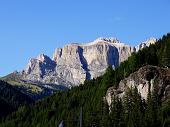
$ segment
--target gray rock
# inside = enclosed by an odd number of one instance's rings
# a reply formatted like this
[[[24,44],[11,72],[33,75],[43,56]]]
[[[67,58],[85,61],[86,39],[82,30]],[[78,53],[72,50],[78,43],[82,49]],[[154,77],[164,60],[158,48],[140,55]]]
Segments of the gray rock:
[[[147,39],[146,41],[142,42],[137,46],[135,47],[136,49],[136,51],[138,51],[144,48],[148,47],[152,44],[155,44],[157,40],[157,39],[152,37],[152,38]]]
[[[88,79],[92,79],[102,75],[105,71],[108,66],[111,65],[115,67],[116,67],[122,62],[128,58],[134,50],[134,48],[130,46],[126,45],[122,43],[116,39],[112,39],[100,38],[90,43],[84,44],[77,44],[77,43],[66,45],[64,48],[60,49],[56,49],[56,50],[53,56],[53,60],[57,63],[56,71],[59,77],[66,80],[66,81],[70,81],[73,86],[78,85],[82,83],[86,80]]]
[[[99,38],[94,41],[86,44],[81,44],[75,43],[67,45],[62,48],[57,48],[54,53],[53,55],[53,59],[52,60],[47,56],[43,54],[41,54],[35,59],[31,59],[27,67],[22,73],[23,80],[28,80],[33,82],[50,83],[62,85],[64,85],[68,87],[77,86],[81,84],[86,80],[92,79],[97,77],[103,75],[106,69],[110,64],[114,67],[120,66],[119,65],[119,64],[127,59],[132,53],[136,51],[136,48],[125,44],[114,38]]]
[[[113,96],[117,96],[121,98],[125,95],[126,91],[130,88],[132,88],[136,87],[141,96],[144,100],[147,100],[147,96],[149,91],[153,91],[155,88],[162,100],[166,100],[166,98],[170,97],[170,75],[169,75],[170,70],[154,66],[152,66],[148,65],[141,68],[137,71],[133,73],[128,77],[120,81],[118,88],[111,87],[107,90],[106,97],[105,97],[109,105],[111,105],[112,100]]]
[[[31,59],[28,64],[26,69],[23,71],[22,72],[23,79],[27,80],[36,81],[34,82],[39,82],[43,81],[46,77],[47,76],[54,73],[55,71],[56,65],[57,64],[53,61],[47,56],[43,54],[41,54],[35,59]]]

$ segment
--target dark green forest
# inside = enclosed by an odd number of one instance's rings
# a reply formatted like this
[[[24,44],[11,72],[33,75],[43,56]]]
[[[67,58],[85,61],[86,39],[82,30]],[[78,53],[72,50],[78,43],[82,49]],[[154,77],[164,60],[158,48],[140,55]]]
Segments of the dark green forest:
[[[25,105],[33,104],[34,102],[35,101],[31,99],[31,98],[24,94],[14,88],[9,84],[7,82],[1,81],[0,82],[0,118],[2,118],[6,116],[14,111],[15,111],[19,108],[18,107]]]
[[[79,86],[66,91],[60,91],[53,95],[45,98],[42,100],[38,101],[33,105],[20,107],[18,110],[9,115],[4,119],[1,120],[0,127],[58,127],[59,123],[63,120],[66,127],[76,127],[80,126],[79,120],[80,116],[81,108],[82,106],[82,121],[83,127],[168,127],[170,124],[170,101],[166,99],[166,102],[161,102],[160,98],[157,94],[156,89],[148,93],[148,97],[146,102],[142,99],[136,88],[130,89],[122,99],[115,97],[113,98],[110,110],[103,98],[105,96],[106,92],[109,87],[113,86],[117,88],[120,81],[143,66],[148,65],[160,66],[161,67],[166,68],[170,67],[170,34],[168,34],[159,39],[155,44],[143,49],[129,57],[128,60],[120,64],[114,71],[110,65],[104,75],[95,79],[87,81],[83,84]]]

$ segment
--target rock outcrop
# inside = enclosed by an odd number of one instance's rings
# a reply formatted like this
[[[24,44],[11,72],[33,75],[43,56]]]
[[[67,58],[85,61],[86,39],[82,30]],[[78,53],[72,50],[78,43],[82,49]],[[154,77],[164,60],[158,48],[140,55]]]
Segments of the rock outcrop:
[[[136,87],[141,95],[142,98],[146,100],[147,98],[148,92],[151,91],[152,93],[153,89],[156,89],[157,91],[159,96],[164,100],[169,97],[170,97],[170,70],[168,69],[164,69],[159,67],[147,65],[141,68],[137,71],[133,73],[128,77],[120,81],[118,88],[116,90],[114,87],[110,87],[107,91],[106,95],[106,99],[109,105],[111,104],[111,99],[112,101],[113,96],[117,96],[121,98],[125,95],[126,91],[130,88],[130,89]]]
[[[116,67],[122,62],[126,60],[131,54],[131,53],[135,51],[135,48],[120,42],[116,39],[114,39],[100,38],[90,43],[84,44],[79,44],[75,43],[67,45],[62,48],[57,48],[54,53],[53,57],[53,61],[47,56],[43,54],[39,55],[36,59],[31,59],[26,69],[22,72],[22,76],[24,80],[29,80],[34,82],[51,83],[63,85],[70,87],[81,84],[82,83],[86,80],[95,78],[102,75],[105,71],[108,66],[111,65],[114,67]]]
[[[28,79],[32,81],[42,81],[45,77],[46,75],[54,72],[55,71],[56,63],[47,56],[43,54],[41,54],[35,59],[31,59],[28,64],[27,67],[22,73],[24,79]]]
[[[56,70],[60,77],[64,78],[69,81],[73,84],[78,84],[82,83],[87,79],[92,79],[97,77],[103,74],[108,66],[109,65],[113,65],[111,66],[117,67],[120,63],[128,58],[134,50],[133,47],[124,44],[115,39],[106,39],[100,38],[91,43],[85,44],[73,44],[67,45],[62,49],[56,49],[56,50],[53,56],[53,60],[55,61],[57,65]]]
[[[51,59],[47,56],[43,54],[41,54],[35,59],[31,59],[26,69],[21,72],[21,74],[22,80],[34,82],[38,82],[48,84],[55,84],[64,85],[68,87],[76,86],[83,83],[86,80],[95,78],[104,74],[105,71],[108,66],[111,65],[115,67],[119,66],[119,64],[127,59],[132,53],[136,51],[136,48],[125,44],[114,38],[99,38],[94,41],[86,44],[84,44],[72,43],[67,45],[62,48],[57,48],[54,53],[53,55],[53,59]],[[149,41],[147,41],[146,46],[148,46],[153,42]],[[143,48],[144,46],[140,47],[138,48]]]

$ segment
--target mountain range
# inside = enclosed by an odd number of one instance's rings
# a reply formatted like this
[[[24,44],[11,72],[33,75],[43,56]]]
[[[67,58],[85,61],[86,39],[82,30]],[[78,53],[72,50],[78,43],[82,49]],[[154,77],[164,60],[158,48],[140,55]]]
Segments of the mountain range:
[[[150,44],[154,44],[157,40],[154,38],[150,38],[136,46],[131,46],[121,42],[115,38],[99,38],[91,42],[81,44],[77,43],[73,43],[66,45],[62,48],[57,48],[54,53],[52,59],[48,56],[44,54],[40,54],[37,58],[31,58],[26,68],[19,72],[16,71],[2,78],[4,80],[21,90],[23,92],[35,99],[38,99],[52,94],[58,90],[64,90],[84,83],[85,79],[86,80],[94,79],[104,74],[106,69],[110,64],[114,68],[119,67],[120,63],[128,59],[131,54],[137,52],[142,49],[149,46]]]
[[[151,44],[155,44],[156,40],[155,38],[151,38],[135,47],[127,45],[114,38],[99,38],[94,41],[89,43],[81,44],[75,43],[69,44],[65,46],[62,48],[57,48],[54,53],[52,59],[46,55],[45,54],[41,54],[36,58],[31,58],[27,66],[23,71],[19,72],[14,72],[13,75],[16,74],[18,78],[19,78],[24,81],[29,82],[47,84],[52,84],[63,85],[67,87],[77,86],[81,84],[86,80],[96,78],[104,74],[104,73],[106,69],[110,64],[113,68],[117,67],[122,62],[128,59],[128,58],[132,53],[136,52],[141,49],[147,47]]]
[[[168,127],[170,124],[170,57],[170,33],[157,40],[155,39],[150,39],[145,42],[140,43],[138,46],[134,47],[126,45],[115,39],[100,38],[90,43],[84,44],[78,44],[76,43],[64,46],[62,49],[56,49],[52,59],[43,54],[34,59],[31,59],[26,69],[20,72],[15,72],[3,78],[5,80],[24,93],[28,95],[34,96],[35,91],[40,98],[52,94],[54,95],[50,96],[35,102],[35,104],[21,107],[16,111],[8,115],[6,119],[0,121],[0,126],[5,127],[17,126],[18,127],[32,127],[39,126],[43,127],[52,126],[58,126],[61,122],[66,126],[73,127],[77,127],[81,124],[86,127],[118,127],[116,126],[125,127],[127,126],[140,127]],[[59,85],[57,80],[62,78],[64,82],[60,82],[64,91],[56,91]],[[49,91],[50,94],[43,94],[45,90]],[[82,75],[85,75],[81,83]],[[79,81],[76,85],[73,81]]]

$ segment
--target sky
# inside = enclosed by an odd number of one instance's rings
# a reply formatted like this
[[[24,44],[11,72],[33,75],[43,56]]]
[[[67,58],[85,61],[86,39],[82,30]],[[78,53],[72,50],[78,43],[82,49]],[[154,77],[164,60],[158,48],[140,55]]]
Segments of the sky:
[[[35,58],[38,54],[43,53],[51,57],[52,57],[55,48],[60,48],[67,44],[74,42],[84,43],[92,41],[99,37],[115,37],[121,41],[132,46],[136,45],[140,42],[145,40],[150,37],[154,37],[159,38],[170,31],[170,0],[0,0],[0,72],[0,76],[4,76],[16,70],[20,71],[25,68],[30,58]]]

